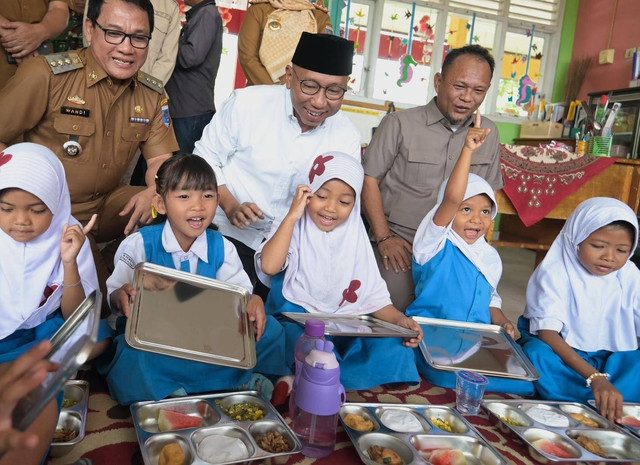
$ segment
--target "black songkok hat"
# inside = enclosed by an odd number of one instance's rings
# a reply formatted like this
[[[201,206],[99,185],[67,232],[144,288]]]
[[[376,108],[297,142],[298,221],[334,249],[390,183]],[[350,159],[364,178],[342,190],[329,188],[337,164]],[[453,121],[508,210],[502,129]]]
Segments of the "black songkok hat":
[[[303,32],[301,36],[292,59],[292,63],[302,68],[323,74],[337,76],[349,76],[352,71],[352,67],[354,52],[354,42],[345,39],[331,34],[315,34],[307,32]]]

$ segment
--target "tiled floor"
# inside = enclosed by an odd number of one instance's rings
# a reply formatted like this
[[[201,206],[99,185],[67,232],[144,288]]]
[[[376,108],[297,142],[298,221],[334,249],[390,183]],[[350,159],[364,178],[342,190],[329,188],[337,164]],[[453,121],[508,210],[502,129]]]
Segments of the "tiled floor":
[[[534,270],[535,252],[524,249],[503,247],[497,249],[503,261],[503,272],[498,291],[503,301],[503,305],[502,309],[506,316],[516,325],[518,317],[523,313],[526,301],[526,288],[529,278]]]

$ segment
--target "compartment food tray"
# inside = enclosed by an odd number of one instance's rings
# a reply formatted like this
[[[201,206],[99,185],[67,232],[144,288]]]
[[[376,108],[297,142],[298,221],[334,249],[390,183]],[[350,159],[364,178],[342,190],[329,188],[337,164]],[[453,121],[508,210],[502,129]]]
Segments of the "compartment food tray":
[[[340,409],[340,418],[363,463],[370,465],[379,464],[370,458],[367,451],[374,444],[394,450],[401,458],[405,465],[413,465],[429,463],[428,458],[433,449],[457,449],[462,451],[468,465],[507,465],[508,463],[474,428],[452,407],[427,404],[354,403],[347,403]],[[389,410],[402,411],[413,414],[421,426],[421,431],[401,432],[392,429],[384,424],[383,418]],[[364,432],[351,428],[344,419],[349,413],[360,415],[373,423],[374,429],[370,432]],[[451,431],[443,429],[448,425]]]
[[[529,400],[484,400],[481,405],[502,431],[514,433],[526,444],[532,457],[543,463],[568,463],[583,462],[626,463],[640,461],[640,440],[581,403]],[[550,415],[569,423],[565,426],[552,426],[532,417],[526,412],[535,407],[546,411],[545,415]],[[561,448],[569,457],[556,456],[539,448],[534,442],[541,439],[550,440]],[[580,435],[595,441],[599,444],[606,456],[601,456],[588,450],[575,440]],[[570,415],[577,414],[586,417],[599,426],[588,426]]]
[[[131,413],[145,465],[157,465],[162,448],[169,443],[179,443],[186,457],[185,465],[197,465],[242,463],[274,457],[294,454],[302,451],[302,444],[273,406],[262,398],[257,391],[239,391],[168,399],[157,402],[141,402],[130,405]],[[207,436],[218,434],[239,439],[244,442],[250,457],[236,460],[222,460],[215,462],[207,462],[199,455],[198,446]],[[203,424],[199,427],[159,432],[157,418],[160,408],[200,418]],[[263,418],[253,421],[236,420],[228,416],[222,409],[240,403],[257,404],[267,412]],[[274,453],[264,450],[260,447],[256,438],[270,431],[279,431],[292,450],[286,452]]]
[[[88,411],[89,385],[88,381],[76,380],[68,380],[64,386],[64,390],[63,405],[60,412],[56,430],[63,428],[71,429],[79,432],[74,439],[64,442],[52,442],[51,446],[50,455],[55,457],[64,455],[70,451],[73,447],[84,439],[86,432],[86,423]],[[65,400],[75,403],[65,408]]]

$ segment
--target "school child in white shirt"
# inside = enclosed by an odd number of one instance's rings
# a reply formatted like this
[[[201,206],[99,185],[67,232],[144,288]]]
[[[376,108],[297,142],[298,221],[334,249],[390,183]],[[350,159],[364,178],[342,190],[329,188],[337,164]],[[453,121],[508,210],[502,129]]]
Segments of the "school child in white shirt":
[[[132,285],[135,265],[145,261],[239,285],[251,292],[252,287],[233,245],[211,226],[218,204],[217,182],[213,171],[204,159],[195,155],[177,155],[168,160],[158,169],[153,205],[164,221],[141,229],[124,240],[116,253],[114,274],[106,281],[112,309],[125,315],[117,320],[115,344],[115,356],[109,366],[104,368],[111,394],[122,406],[145,400],[159,400],[169,396],[238,388],[250,380],[253,371],[213,365],[134,349],[125,342],[124,331],[129,313],[129,298],[136,294]],[[254,370],[271,375],[285,374],[283,329],[275,319],[265,317],[263,301],[257,296],[253,296],[248,305],[249,316],[256,326],[258,363]]]
[[[496,290],[502,273],[502,263],[497,251],[486,241],[486,235],[497,212],[497,205],[493,188],[483,179],[469,171],[473,152],[482,145],[490,130],[480,127],[481,119],[479,111],[476,115],[475,127],[469,129],[462,152],[448,180],[441,186],[436,205],[425,217],[418,228],[413,245],[413,273],[416,284],[416,300],[407,308],[406,315],[501,325],[512,338],[515,334],[515,327],[501,311],[501,299]],[[451,388],[456,387],[455,373],[435,369],[425,363],[422,356],[417,354],[420,373],[433,384]],[[491,377],[487,390],[529,395],[534,393],[533,385],[527,382]],[[451,340],[444,330],[441,335],[449,356],[453,359],[473,355],[473,341]]]
[[[341,369],[341,381],[346,389],[366,389],[386,383],[406,382],[415,383],[420,381],[413,352],[409,347],[416,347],[422,336],[419,325],[392,306],[389,293],[376,265],[374,255],[360,213],[360,195],[364,177],[363,169],[359,161],[342,152],[327,152],[316,158],[309,172],[309,185],[299,185],[289,212],[278,227],[273,229],[270,239],[262,245],[256,254],[256,266],[260,279],[271,288],[266,304],[267,313],[273,315],[288,312],[323,313],[337,315],[363,315],[368,314],[418,332],[418,337],[404,340],[397,338],[358,338],[338,337],[332,338]],[[294,364],[294,347],[304,328],[295,323],[282,321],[287,337],[287,363],[293,370]]]
[[[12,361],[40,344],[44,339],[50,339],[88,294],[98,288],[97,275],[89,244],[84,237],[95,221],[95,216],[84,229],[76,219],[71,216],[71,203],[63,166],[52,151],[45,147],[31,143],[21,143],[5,148],[0,155],[0,363]],[[58,409],[53,400],[28,430],[41,438],[36,448],[13,451],[5,457],[6,463],[40,463],[45,454],[56,424]],[[93,353],[98,354],[108,343],[107,338],[112,335],[105,321],[100,327],[99,339],[104,341]]]
[[[640,365],[640,353],[637,339],[640,335],[640,271],[629,259],[638,245],[638,220],[634,212],[625,204],[616,199],[601,197],[583,201],[570,216],[544,259],[530,278],[527,289],[527,304],[524,315],[519,322],[519,328],[523,336],[519,342],[542,376],[535,384],[537,392],[545,399],[584,402],[594,398],[599,412],[611,420],[622,420],[622,402],[640,402],[640,385],[637,372]]]

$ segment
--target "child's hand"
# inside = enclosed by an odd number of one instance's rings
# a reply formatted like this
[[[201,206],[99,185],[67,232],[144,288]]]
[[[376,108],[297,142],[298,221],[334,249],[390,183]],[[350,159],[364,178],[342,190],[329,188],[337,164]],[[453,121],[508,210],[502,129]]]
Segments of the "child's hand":
[[[599,413],[611,421],[620,421],[622,417],[623,396],[613,384],[604,376],[592,378],[591,386]]]
[[[247,307],[247,311],[249,315],[249,320],[254,323],[254,328],[256,335],[256,341],[260,340],[264,332],[266,325],[266,317],[264,309],[264,303],[260,297],[254,294],[248,303]]]
[[[298,185],[294,198],[290,207],[289,213],[287,215],[290,219],[296,222],[301,219],[304,214],[305,209],[313,195],[312,191],[310,186],[304,185]]]
[[[110,299],[111,299],[111,304],[114,309],[121,312],[128,318],[130,315],[130,298],[135,296],[137,293],[132,284],[126,283],[120,288],[112,292]]]
[[[409,317],[403,315],[396,323],[397,325],[408,329],[413,330],[418,332],[418,336],[414,338],[406,338],[403,343],[405,346],[413,348],[417,347],[423,338],[423,332],[421,327],[416,321]]]
[[[515,327],[511,321],[506,321],[501,324],[501,325],[505,330],[505,331],[511,338],[515,339],[516,335]]]
[[[474,127],[469,128],[465,141],[465,147],[472,151],[474,151],[480,147],[483,143],[491,130],[487,128],[485,129],[481,128],[481,117],[480,112],[478,109],[476,112],[476,117]]]
[[[85,240],[86,236],[95,224],[97,218],[97,214],[94,214],[84,228],[79,225],[71,226],[67,224],[64,228],[61,243],[61,258],[64,263],[71,263],[75,261]]]

